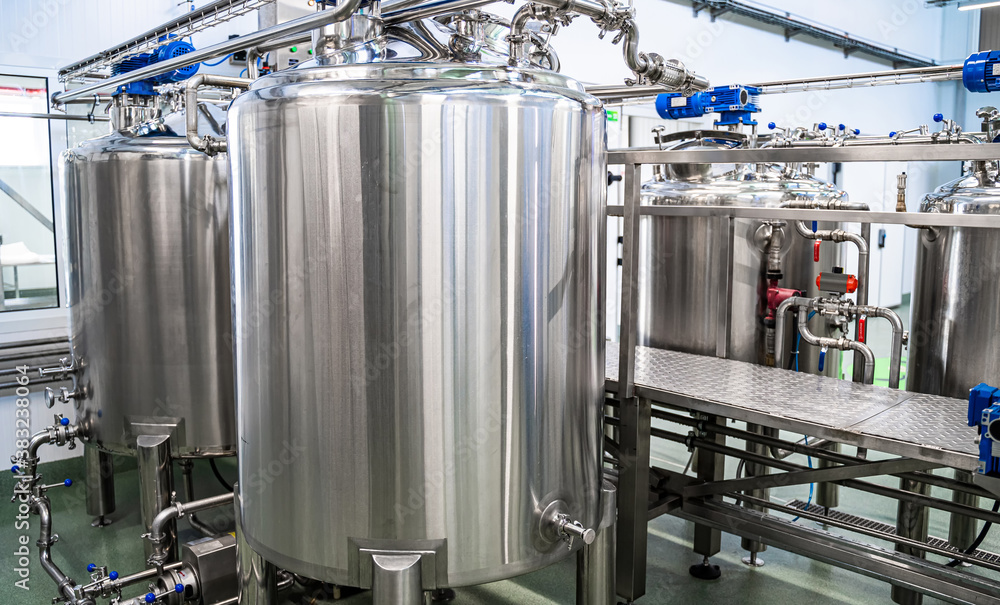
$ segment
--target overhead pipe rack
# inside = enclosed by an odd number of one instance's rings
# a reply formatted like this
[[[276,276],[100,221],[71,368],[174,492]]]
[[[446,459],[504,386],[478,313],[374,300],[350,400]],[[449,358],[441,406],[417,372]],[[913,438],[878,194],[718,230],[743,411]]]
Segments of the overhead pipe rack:
[[[831,29],[795,16],[787,12],[776,12],[762,5],[746,3],[735,0],[692,0],[691,4],[696,18],[702,10],[708,10],[713,21],[720,16],[730,13],[751,19],[755,21],[782,29],[787,40],[800,35],[830,43],[844,52],[845,58],[855,53],[864,54],[879,60],[890,62],[894,69],[906,67],[929,67],[937,64],[930,58],[900,51],[896,48],[883,46],[875,42],[851,35],[847,32]]]
[[[195,9],[127,41],[58,70],[58,77],[60,82],[80,81],[88,77],[105,77],[102,72],[126,57],[154,49],[171,41],[171,37],[183,38],[225,22],[258,9],[274,2],[274,0],[216,0],[199,9]]]

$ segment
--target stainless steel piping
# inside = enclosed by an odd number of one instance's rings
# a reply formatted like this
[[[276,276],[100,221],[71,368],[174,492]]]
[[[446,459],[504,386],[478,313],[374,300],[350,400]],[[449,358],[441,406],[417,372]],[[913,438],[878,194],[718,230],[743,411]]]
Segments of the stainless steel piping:
[[[512,20],[509,40],[511,61],[515,66],[523,62],[524,46],[528,41],[526,23],[532,19],[556,23],[565,21],[567,17],[577,14],[591,18],[603,31],[618,31],[614,44],[623,39],[623,57],[626,64],[636,77],[636,81],[627,84],[650,84],[662,87],[661,92],[678,91],[688,93],[709,89],[710,84],[707,79],[689,71],[680,61],[667,61],[656,53],[647,54],[639,51],[639,29],[634,17],[634,10],[630,7],[612,1],[584,0],[538,0],[522,7]],[[539,7],[546,7],[551,10],[543,10]]]
[[[185,92],[185,112],[187,140],[192,147],[209,155],[214,155],[227,152],[227,141],[209,136],[201,137],[198,133],[199,114],[197,108],[198,101],[197,97],[199,86],[217,86],[241,89],[246,89],[252,84],[253,80],[248,78],[202,74],[197,74],[186,81]]]
[[[815,336],[809,329],[807,313],[799,313],[798,322],[799,333],[806,342],[815,346],[834,348],[842,350],[851,350],[859,352],[864,356],[866,362],[863,383],[873,385],[875,360],[873,353],[867,345],[858,341],[844,338],[832,338]]]
[[[151,524],[149,533],[145,537],[152,543],[153,551],[149,558],[149,563],[156,566],[158,572],[162,573],[164,559],[167,555],[164,546],[169,537],[167,527],[173,521],[187,514],[194,513],[229,504],[233,504],[234,494],[227,493],[188,503],[176,503],[160,511],[154,518]]]
[[[74,589],[76,585],[73,580],[60,570],[51,558],[51,547],[56,541],[52,534],[52,520],[50,503],[46,496],[34,496],[31,500],[31,507],[39,517],[39,529],[40,533],[38,543],[40,564],[44,570],[58,586],[58,590],[61,596],[66,602],[76,605],[92,605],[93,601],[87,597],[78,599]]]
[[[936,66],[859,73],[834,76],[803,78],[756,83],[749,85],[761,88],[761,94],[787,93],[839,89],[868,86],[893,85],[954,80],[961,80],[964,64]]]
[[[808,239],[830,241],[838,243],[848,242],[853,244],[857,247],[859,255],[857,276],[858,280],[857,297],[858,305],[867,305],[869,285],[869,260],[870,250],[868,242],[865,237],[841,229],[812,231],[803,221],[796,221],[796,230],[803,237]],[[863,206],[865,211],[869,209],[866,203],[854,203]]]
[[[496,0],[444,0],[444,1],[428,3],[397,10],[392,7],[387,8],[383,7],[382,18],[384,26],[393,25],[439,15],[447,14],[480,7],[493,3]]]
[[[798,327],[799,333],[806,342],[816,346],[855,351],[864,357],[865,362],[863,374],[863,383],[872,385],[874,377],[874,356],[870,348],[864,343],[844,338],[834,338],[820,337],[812,333],[808,327],[808,314],[802,311],[813,309],[820,309],[821,305],[817,299],[813,299],[801,297],[790,297],[781,303],[776,312],[775,360],[783,359],[784,348],[785,318],[789,309],[794,306],[800,309],[798,316]],[[873,311],[881,308],[857,306],[850,303],[834,303],[839,309],[846,310],[859,309],[863,311]],[[899,376],[896,372],[896,388],[898,388]],[[900,356],[901,352],[902,332],[900,332]],[[896,342],[895,334],[893,343],[895,348]],[[898,357],[896,363],[898,371]]]
[[[857,313],[882,318],[888,320],[892,328],[893,334],[892,338],[889,383],[891,388],[898,389],[900,384],[902,349],[904,341],[904,327],[900,316],[890,309],[883,307],[864,305],[857,305]]]
[[[78,88],[53,95],[52,100],[53,104],[60,104],[89,95],[99,91],[113,88],[194,64],[220,57],[282,37],[313,30],[332,23],[344,20],[355,12],[361,0],[346,0],[344,3],[328,10],[318,11],[314,14],[289,21],[249,34],[232,39],[164,61]]]

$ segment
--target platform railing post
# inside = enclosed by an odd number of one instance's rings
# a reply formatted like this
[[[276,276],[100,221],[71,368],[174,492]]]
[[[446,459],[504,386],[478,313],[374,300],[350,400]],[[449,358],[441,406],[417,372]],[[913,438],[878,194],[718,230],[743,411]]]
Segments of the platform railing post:
[[[648,508],[649,490],[649,451],[651,412],[649,400],[635,397],[634,375],[637,339],[639,230],[640,226],[639,210],[641,186],[639,164],[627,163],[624,172],[624,220],[623,237],[621,311],[618,389],[618,398],[620,402],[620,449],[621,453],[619,483],[616,588],[617,594],[631,602],[645,594]]]

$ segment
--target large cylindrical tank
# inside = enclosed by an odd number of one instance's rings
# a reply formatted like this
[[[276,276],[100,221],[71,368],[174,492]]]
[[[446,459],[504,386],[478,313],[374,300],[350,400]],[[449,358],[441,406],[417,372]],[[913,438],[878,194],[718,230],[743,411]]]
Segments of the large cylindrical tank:
[[[729,225],[714,217],[663,217],[645,216],[640,219],[638,343],[643,345],[715,357],[720,339],[728,342],[727,358],[764,365],[767,358],[764,318],[767,314],[766,235],[772,227],[756,219],[733,219],[734,233],[732,255],[732,307],[728,337],[720,333],[719,298],[725,296],[723,284],[730,261],[726,254]],[[667,166],[656,178],[642,185],[642,204],[778,208],[783,202],[847,200],[847,194],[833,185],[801,171],[773,165],[715,169],[708,165]],[[800,290],[810,298],[820,294],[815,280],[820,271],[831,271],[842,256],[837,243],[823,242],[820,262],[814,262],[813,241],[800,236],[791,222],[781,227],[783,234],[781,287]],[[799,360],[800,370],[818,373],[818,349],[803,344]],[[825,318],[816,317],[809,323],[815,334],[826,335],[831,331]],[[838,364],[831,350],[823,373],[834,376]],[[784,367],[792,366],[791,354],[779,362]],[[724,146],[705,140],[697,146]],[[836,228],[834,224],[820,223],[819,229]],[[784,351],[795,350],[790,340]],[[786,331],[792,339],[796,330]]]
[[[995,261],[1000,255],[1000,237],[993,229],[960,227],[936,227],[919,230],[912,304],[907,377],[907,390],[963,399],[968,398],[969,390],[981,382],[1000,385],[1000,361],[994,353],[996,349],[996,326],[1000,325],[1000,272]],[[920,212],[987,215],[1000,213],[1000,191],[997,187],[995,173],[974,172],[941,186],[922,200]],[[948,541],[954,546],[964,550],[972,544],[977,533],[976,520],[960,515],[951,515]],[[954,492],[953,501],[978,507],[977,496]],[[956,470],[955,478],[971,483],[971,474]]]
[[[63,154],[61,161],[68,239],[68,297],[72,349],[78,371],[77,417],[89,442],[114,453],[132,454],[139,434],[170,434],[173,456],[192,457],[232,454],[236,450],[229,256],[228,164],[224,156],[210,157],[191,148],[184,137],[184,115],[178,112],[147,123],[155,109],[118,102],[113,110],[117,127],[110,135],[85,142]],[[224,113],[204,108],[214,118],[200,120],[207,127],[224,123]]]
[[[996,328],[1000,323],[1000,269],[995,262],[1000,256],[1000,236],[992,229],[960,227],[920,229],[912,302],[912,317],[907,368],[907,390],[966,399],[970,389],[981,382],[1000,385],[1000,358],[994,354]],[[988,215],[1000,213],[1000,190],[991,176],[981,179],[971,174],[946,184],[926,196],[921,205],[921,212]]]
[[[230,148],[233,183],[233,264],[242,531],[252,548],[273,564],[315,578],[352,586],[363,576],[361,548],[392,551],[435,550],[436,585],[455,586],[489,582],[530,571],[567,557],[567,544],[552,536],[545,512],[559,509],[591,529],[599,524],[605,351],[602,310],[606,193],[605,117],[601,104],[576,82],[552,72],[487,63],[487,48],[477,63],[450,62],[424,53],[448,53],[449,45],[423,35],[444,27],[433,20],[396,32],[367,48],[386,62],[344,65],[327,58],[262,78],[230,108]]]

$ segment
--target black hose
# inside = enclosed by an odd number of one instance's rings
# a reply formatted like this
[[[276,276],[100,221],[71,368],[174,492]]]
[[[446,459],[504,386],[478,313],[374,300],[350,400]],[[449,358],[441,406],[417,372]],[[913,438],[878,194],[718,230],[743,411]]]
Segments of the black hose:
[[[992,522],[988,521],[984,523],[984,524],[980,532],[975,540],[967,549],[962,552],[966,555],[971,555],[976,552],[987,536],[992,525]],[[992,508],[992,512],[997,513],[1000,509],[1000,500],[996,500]],[[947,567],[956,567],[962,563],[960,560],[952,560],[947,565]]]
[[[231,493],[234,491],[233,484],[227,482],[217,467],[216,462],[214,458],[210,458],[209,460],[211,468],[215,476],[222,485],[227,491]]]

